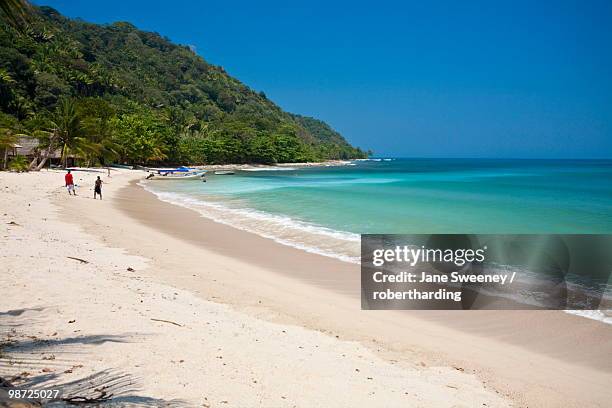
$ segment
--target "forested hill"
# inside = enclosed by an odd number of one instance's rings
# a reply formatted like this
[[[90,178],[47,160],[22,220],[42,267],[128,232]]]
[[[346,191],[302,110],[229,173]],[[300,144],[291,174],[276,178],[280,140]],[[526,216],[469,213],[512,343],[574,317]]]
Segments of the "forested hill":
[[[365,153],[349,145],[343,137],[321,121],[287,113],[267,98],[263,92],[256,92],[226,73],[223,68],[209,63],[186,46],[177,45],[156,33],[142,31],[127,22],[99,25],[68,19],[50,7],[33,7],[27,25],[18,26],[12,25],[0,14],[0,128],[50,138],[53,131],[58,137],[58,148],[89,163],[116,161],[136,163],[164,162],[169,163],[294,162],[365,157]]]
[[[326,123],[318,119],[297,114],[291,114],[291,115],[295,121],[312,134],[321,142],[340,145],[347,143],[343,136],[332,128]]]

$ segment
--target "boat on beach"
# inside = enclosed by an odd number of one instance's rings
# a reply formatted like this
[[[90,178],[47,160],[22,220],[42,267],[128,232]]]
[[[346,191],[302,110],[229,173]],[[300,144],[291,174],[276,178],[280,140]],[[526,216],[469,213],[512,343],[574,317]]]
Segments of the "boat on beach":
[[[167,172],[161,172],[156,174],[152,172],[145,178],[148,180],[191,180],[202,179],[205,175],[206,171],[202,171],[193,173],[186,173],[174,174],[170,172],[166,171]]]
[[[231,175],[235,174],[235,172],[231,170],[221,170],[213,172],[215,173],[213,174],[217,175]]]
[[[147,169],[154,172],[163,173],[187,173],[196,171],[196,169],[182,166],[175,168],[149,168]]]

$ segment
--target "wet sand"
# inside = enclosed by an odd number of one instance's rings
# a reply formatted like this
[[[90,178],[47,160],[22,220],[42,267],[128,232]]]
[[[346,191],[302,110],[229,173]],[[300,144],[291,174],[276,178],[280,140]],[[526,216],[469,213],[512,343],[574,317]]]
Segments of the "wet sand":
[[[183,273],[173,273],[160,278],[196,291],[210,299],[233,305],[256,315],[331,333],[345,339],[357,340],[390,359],[415,364],[453,366],[476,374],[489,385],[523,405],[536,406],[562,405],[567,406],[604,405],[612,396],[609,386],[612,382],[612,329],[609,325],[556,311],[360,311],[360,278],[358,266],[282,245],[268,239],[203,218],[197,212],[162,202],[152,194],[133,183],[119,192],[115,206],[129,218],[137,220],[143,231],[155,231],[154,247],[172,246],[167,237],[189,244],[189,248],[172,255]],[[223,270],[207,267],[207,255],[212,252],[226,258]],[[257,299],[265,299],[263,308]],[[122,246],[128,246],[124,240],[119,240]],[[186,270],[202,273],[189,274]]]
[[[67,197],[59,171],[19,175],[1,173],[4,234],[0,259],[6,270],[0,282],[7,289],[0,300],[0,328],[13,345],[4,347],[0,367],[6,373],[30,372],[32,380],[51,379],[61,382],[77,382],[95,375],[106,380],[108,371],[129,378],[130,389],[116,391],[124,398],[148,398],[161,402],[180,399],[182,405],[265,406],[486,406],[562,406],[567,407],[606,406],[612,397],[611,326],[557,311],[361,311],[358,266],[295,249],[201,217],[197,212],[165,203],[133,183],[144,173],[114,170],[112,179],[104,176],[104,201],[93,200],[91,188],[95,173],[76,173],[79,197]]]
[[[104,201],[92,199],[95,172],[74,172],[78,196],[68,196],[63,184],[63,171],[48,171],[26,174],[0,173],[0,255],[2,296],[0,302],[0,406],[7,395],[4,379],[20,389],[59,389],[65,397],[93,398],[112,395],[111,405],[123,406],[208,407],[340,407],[353,406],[391,407],[510,406],[511,401],[483,384],[475,375],[449,366],[431,366],[402,352],[402,361],[387,358],[372,348],[351,340],[344,333],[327,331],[320,322],[343,301],[335,293],[254,264],[215,251],[151,227],[116,208],[131,196],[121,189],[131,180],[145,176],[142,172],[114,171],[111,178],[102,173]],[[158,207],[159,202],[153,198],[141,204],[144,212]],[[171,220],[176,227],[194,221],[189,217]],[[230,235],[226,236],[239,247],[250,242]],[[279,308],[287,299],[297,307]],[[165,222],[172,212],[158,214]],[[139,200],[126,205],[141,207]],[[264,254],[266,259],[275,256],[275,252]]]

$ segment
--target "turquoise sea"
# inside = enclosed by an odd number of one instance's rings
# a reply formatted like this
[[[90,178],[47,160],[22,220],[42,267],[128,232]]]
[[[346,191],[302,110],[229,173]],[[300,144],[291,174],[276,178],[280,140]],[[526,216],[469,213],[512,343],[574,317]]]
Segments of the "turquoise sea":
[[[270,238],[287,245],[352,262],[359,262],[360,233],[426,234],[431,233],[612,233],[612,160],[500,160],[478,159],[371,159],[352,162],[346,166],[261,169],[254,171],[239,171],[230,176],[208,175],[206,183],[195,181],[149,182],[144,186],[163,200],[199,211],[205,217]]]
[[[272,221],[279,216],[301,223],[303,227],[323,227],[334,231],[357,234],[366,233],[612,233],[612,161],[442,159],[374,159],[337,167],[281,168],[277,171],[242,171],[232,176],[208,176],[208,183],[181,182],[149,184],[155,191],[187,196],[193,199],[245,210],[245,215],[251,210],[261,224],[269,214]]]

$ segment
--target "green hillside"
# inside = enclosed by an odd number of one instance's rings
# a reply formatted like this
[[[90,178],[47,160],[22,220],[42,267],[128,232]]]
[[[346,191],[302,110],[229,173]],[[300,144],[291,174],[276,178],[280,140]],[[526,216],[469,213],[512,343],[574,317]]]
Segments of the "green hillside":
[[[296,162],[366,157],[364,152],[349,145],[343,137],[323,122],[285,112],[260,92],[256,92],[226,73],[223,68],[209,63],[185,46],[175,44],[156,33],[140,31],[128,22],[99,25],[68,19],[49,7],[34,8],[27,24],[11,24],[0,14],[0,128],[7,134],[25,133],[40,137],[42,148],[50,143],[90,164],[113,161],[136,163],[246,163]]]

